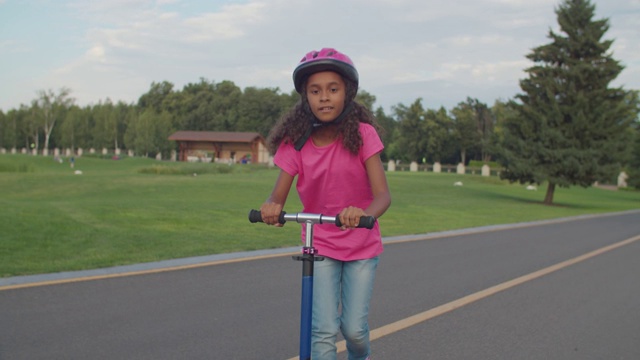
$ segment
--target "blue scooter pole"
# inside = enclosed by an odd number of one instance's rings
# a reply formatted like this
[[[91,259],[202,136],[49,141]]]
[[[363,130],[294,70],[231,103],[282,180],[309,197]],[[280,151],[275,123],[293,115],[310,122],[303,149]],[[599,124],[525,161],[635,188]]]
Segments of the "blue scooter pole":
[[[303,262],[301,307],[300,339],[299,360],[311,360],[311,355],[312,304],[313,300],[313,283],[314,261],[323,261],[324,257],[316,256],[316,250],[313,246],[313,230],[314,224],[320,224],[327,223],[334,224],[339,227],[342,225],[338,217],[306,213],[288,214],[283,211],[280,215],[279,221],[282,225],[287,221],[294,221],[300,223],[305,223],[305,244],[302,250],[302,255],[292,257],[295,260]],[[372,229],[375,223],[375,218],[372,216],[361,217],[358,227],[363,228]],[[260,211],[256,210],[251,210],[249,214],[249,219],[251,223],[262,222],[262,217]]]
[[[313,227],[314,223],[311,221],[305,221],[306,226],[305,235],[305,245],[303,248],[303,254],[299,256],[293,256],[294,260],[303,262],[302,284],[301,303],[300,343],[300,347],[299,352],[300,356],[300,360],[309,360],[311,357],[311,337],[312,315],[313,287],[313,282],[314,262],[325,260],[321,257],[315,256],[316,250],[313,246]]]

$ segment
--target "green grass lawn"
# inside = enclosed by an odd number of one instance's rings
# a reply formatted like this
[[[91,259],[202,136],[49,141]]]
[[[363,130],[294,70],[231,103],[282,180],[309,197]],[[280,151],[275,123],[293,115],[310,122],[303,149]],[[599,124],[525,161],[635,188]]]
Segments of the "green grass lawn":
[[[96,268],[193,256],[299,245],[299,226],[293,223],[281,228],[249,223],[247,217],[249,210],[260,206],[272,189],[278,170],[259,166],[170,163],[138,158],[116,160],[87,157],[76,158],[75,168],[71,169],[68,162],[58,163],[48,156],[0,155],[0,277]],[[392,206],[380,220],[383,236],[416,234],[496,224],[502,224],[587,214],[619,211],[640,208],[640,191],[610,191],[594,188],[556,189],[555,206],[542,206],[545,188],[528,192],[524,186],[479,176],[447,174],[395,172],[387,174],[393,200]],[[302,209],[294,189],[285,210],[295,212]],[[464,186],[452,186],[455,181],[462,181]],[[75,175],[74,170],[82,170],[82,175]]]

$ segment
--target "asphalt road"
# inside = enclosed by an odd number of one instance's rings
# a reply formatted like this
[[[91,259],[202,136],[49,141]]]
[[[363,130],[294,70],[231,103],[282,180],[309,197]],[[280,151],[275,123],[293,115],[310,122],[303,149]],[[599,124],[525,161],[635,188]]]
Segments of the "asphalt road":
[[[370,318],[374,359],[640,359],[640,211],[602,216],[584,217],[541,223],[421,236],[388,239],[378,270]],[[301,264],[291,260],[289,254],[244,261],[233,260],[165,271],[113,277],[45,282],[0,287],[0,359],[155,359],[288,359],[298,356]],[[343,351],[338,358],[347,359]]]

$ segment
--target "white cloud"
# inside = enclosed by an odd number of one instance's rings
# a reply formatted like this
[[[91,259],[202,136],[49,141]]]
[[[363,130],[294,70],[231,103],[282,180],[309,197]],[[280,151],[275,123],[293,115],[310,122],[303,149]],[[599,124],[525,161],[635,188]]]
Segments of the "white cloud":
[[[89,50],[87,54],[87,58],[93,60],[101,62],[105,62],[105,51],[104,47],[100,46],[96,46]]]
[[[262,11],[266,5],[262,3],[251,3],[244,5],[231,5],[223,7],[223,11],[215,13],[207,13],[200,16],[185,20],[186,28],[188,32],[186,40],[196,42],[202,42],[215,41],[221,39],[230,39],[239,37],[245,35],[245,28],[248,24],[253,26],[260,23],[263,20]]]
[[[26,102],[38,88],[70,86],[79,102],[97,102],[106,98],[134,101],[148,89],[151,82],[169,81],[179,88],[202,77],[214,81],[231,80],[239,86],[277,87],[286,92],[292,91],[291,72],[303,54],[313,49],[330,46],[347,53],[355,62],[361,77],[361,86],[377,97],[379,105],[388,106],[397,102],[410,103],[420,96],[430,100],[424,103],[452,105],[470,96],[492,100],[513,96],[529,63],[525,56],[534,47],[548,42],[546,35],[550,27],[556,27],[555,8],[560,0],[525,1],[521,0],[325,0],[321,2],[310,0],[181,1],[175,0],[74,0],[67,6],[48,1],[49,6],[65,8],[70,15],[68,35],[60,42],[78,48],[53,65],[37,48],[0,34],[0,51],[18,61],[26,56],[18,51],[34,51],[30,57],[43,74],[13,73],[0,69],[0,82],[14,85],[0,89],[0,108],[15,107],[18,101]],[[613,56],[627,66],[620,81],[640,89],[640,42],[640,17],[637,0],[611,0],[597,5],[597,17],[611,16],[611,28],[606,37],[615,39]],[[51,17],[46,20],[59,27],[59,19]],[[26,94],[27,98],[17,100],[16,93]],[[32,87],[18,92],[17,87]]]
[[[32,50],[28,45],[15,40],[5,40],[0,42],[0,52],[4,54],[12,54],[27,53]]]
[[[534,2],[529,0],[490,0],[488,1],[497,4],[520,8],[535,7],[542,5],[546,7],[552,6],[556,6],[559,2],[559,0],[538,0]]]

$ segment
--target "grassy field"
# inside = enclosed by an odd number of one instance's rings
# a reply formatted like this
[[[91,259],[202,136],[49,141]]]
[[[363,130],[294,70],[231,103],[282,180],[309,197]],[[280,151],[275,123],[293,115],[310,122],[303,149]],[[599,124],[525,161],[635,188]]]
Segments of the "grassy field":
[[[127,158],[116,160],[87,157],[77,158],[73,170],[68,162],[58,163],[51,158],[9,154],[0,156],[0,277],[95,268],[210,254],[294,246],[299,245],[299,225],[293,224],[280,228],[248,223],[247,214],[250,209],[259,207],[271,190],[277,175],[277,170],[259,166],[170,163],[138,158]],[[384,236],[416,234],[496,224],[502,224],[587,214],[619,211],[640,208],[640,192],[626,191],[611,191],[594,188],[557,189],[554,206],[543,206],[544,190],[527,191],[524,186],[479,176],[447,174],[395,172],[387,174],[393,197],[392,207],[380,220]],[[294,189],[285,208],[291,213],[302,209]],[[462,181],[464,186],[452,186],[455,181]]]

